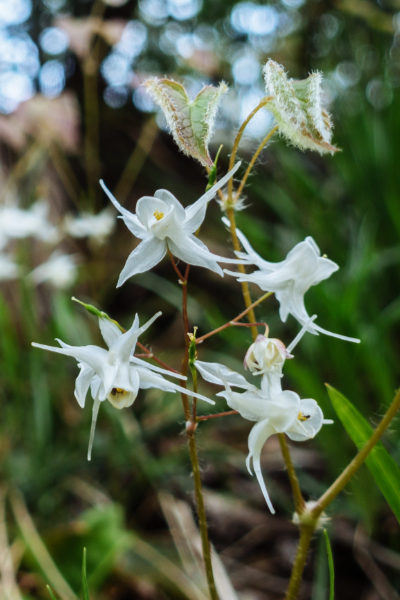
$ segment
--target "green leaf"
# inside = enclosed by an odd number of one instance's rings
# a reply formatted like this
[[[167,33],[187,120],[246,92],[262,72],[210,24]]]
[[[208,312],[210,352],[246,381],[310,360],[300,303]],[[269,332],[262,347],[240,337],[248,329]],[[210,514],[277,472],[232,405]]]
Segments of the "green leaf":
[[[204,166],[211,168],[213,164],[208,151],[208,145],[211,135],[220,97],[228,90],[227,86],[222,82],[218,88],[211,86],[204,86],[193,101],[191,102],[183,85],[172,80],[152,78],[146,82],[147,90],[155,102],[159,105],[163,112],[175,141],[182,151],[196,159]]]
[[[86,548],[84,548],[83,551],[82,572],[82,588],[83,600],[89,600],[89,594],[87,581],[86,562]]]
[[[47,586],[46,586],[51,598],[51,600],[56,600],[56,598],[52,590],[48,584]]]
[[[393,459],[385,449],[381,442],[378,442],[370,453],[365,462],[379,488],[392,510],[400,524],[400,470]],[[359,450],[364,446],[373,433],[373,429],[365,419],[351,403],[350,401],[333,387],[327,385],[328,393],[333,406],[339,418],[348,434]]]
[[[334,565],[332,551],[328,534],[325,528],[323,531],[324,535],[327,553],[328,559],[329,572],[330,580],[330,587],[329,600],[334,600],[334,581],[335,577],[334,570]]]

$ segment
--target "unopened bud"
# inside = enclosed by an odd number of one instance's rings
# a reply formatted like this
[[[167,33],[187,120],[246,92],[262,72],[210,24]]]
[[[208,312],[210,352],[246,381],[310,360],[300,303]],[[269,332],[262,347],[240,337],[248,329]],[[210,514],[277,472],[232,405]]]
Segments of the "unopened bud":
[[[245,356],[244,363],[244,367],[255,374],[276,373],[281,373],[283,365],[286,359],[292,357],[287,351],[286,347],[280,339],[268,338],[268,326],[264,335],[258,335],[254,343],[249,348]]]

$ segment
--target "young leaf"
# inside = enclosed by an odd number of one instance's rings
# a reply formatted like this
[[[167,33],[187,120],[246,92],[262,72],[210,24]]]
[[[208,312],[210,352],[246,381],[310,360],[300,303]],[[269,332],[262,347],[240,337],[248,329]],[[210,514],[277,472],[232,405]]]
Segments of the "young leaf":
[[[327,553],[328,559],[329,572],[330,580],[330,587],[329,600],[334,600],[334,581],[335,577],[334,570],[334,565],[332,551],[328,534],[325,528],[323,531],[324,535]]]
[[[299,81],[289,80],[282,66],[270,59],[263,69],[267,94],[271,96],[270,102],[265,107],[273,113],[277,122],[280,132],[295,146],[303,150],[309,149],[321,153],[333,153],[339,150],[331,144],[332,126],[329,114],[322,108],[322,75],[317,72],[310,74],[308,78]]]
[[[163,112],[175,141],[182,151],[196,159],[203,165],[211,168],[213,164],[208,151],[208,144],[211,137],[214,122],[220,98],[228,89],[225,83],[221,83],[218,88],[211,86],[204,86],[195,99],[191,102],[183,85],[172,80],[152,78],[146,82],[147,89],[154,101],[159,105]]]
[[[393,459],[385,449],[381,442],[378,442],[370,453],[365,462],[375,481],[400,524],[400,470]],[[364,418],[345,396],[332,387],[327,385],[328,393],[333,406],[339,418],[348,434],[359,450],[364,446],[373,433],[373,429]]]

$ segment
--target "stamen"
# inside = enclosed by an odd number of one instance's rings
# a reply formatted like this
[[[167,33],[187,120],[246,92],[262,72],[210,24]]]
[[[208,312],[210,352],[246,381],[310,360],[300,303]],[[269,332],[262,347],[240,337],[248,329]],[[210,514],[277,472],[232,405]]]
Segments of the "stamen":
[[[155,217],[157,221],[161,220],[164,216],[164,213],[157,210],[152,214],[155,216]]]
[[[310,415],[303,415],[303,413],[301,412],[299,412],[298,417],[299,420],[303,422],[307,420],[312,416]]]
[[[114,395],[121,394],[125,395],[127,393],[126,390],[125,390],[121,388],[113,388],[111,391],[111,395],[116,396]]]

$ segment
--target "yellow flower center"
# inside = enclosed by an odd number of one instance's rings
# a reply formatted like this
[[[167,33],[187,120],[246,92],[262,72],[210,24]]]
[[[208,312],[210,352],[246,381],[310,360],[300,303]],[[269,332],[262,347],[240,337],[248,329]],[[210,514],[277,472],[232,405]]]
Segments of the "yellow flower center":
[[[152,214],[155,216],[155,217],[157,221],[161,220],[164,216],[164,213],[157,210]]]
[[[301,412],[299,412],[298,417],[299,420],[303,422],[309,419],[311,415],[303,415],[303,413]]]
[[[127,394],[127,391],[121,388],[113,388],[111,391],[111,395],[116,396],[114,395],[120,394],[124,395]]]

